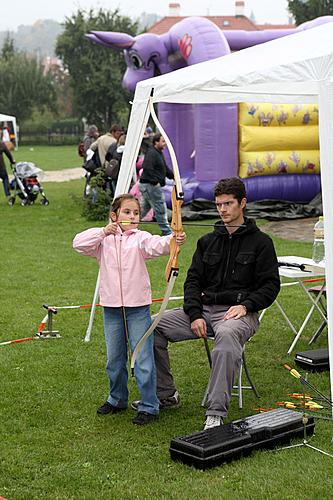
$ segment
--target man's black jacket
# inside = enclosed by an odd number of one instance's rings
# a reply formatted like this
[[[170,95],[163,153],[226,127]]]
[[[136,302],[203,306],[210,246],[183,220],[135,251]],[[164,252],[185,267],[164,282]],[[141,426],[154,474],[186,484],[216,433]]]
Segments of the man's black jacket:
[[[240,304],[245,306],[249,312],[255,312],[270,306],[278,295],[280,288],[280,283],[276,253],[271,238],[259,230],[254,222],[245,218],[245,227],[240,227],[230,236],[222,221],[216,223],[213,232],[200,238],[190,266],[184,286],[184,311],[189,315],[191,322],[202,317],[203,304],[235,305]]]
[[[157,150],[154,146],[150,146],[146,152],[142,166],[143,170],[140,180],[141,183],[149,183],[153,185],[160,184],[161,187],[165,186],[165,178],[173,179],[174,177],[173,172],[167,167],[162,151]]]

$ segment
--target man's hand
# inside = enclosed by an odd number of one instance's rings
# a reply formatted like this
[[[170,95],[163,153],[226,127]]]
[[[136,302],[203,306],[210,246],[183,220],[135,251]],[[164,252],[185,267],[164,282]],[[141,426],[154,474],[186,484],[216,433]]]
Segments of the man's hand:
[[[239,319],[247,314],[247,310],[245,306],[243,305],[237,305],[229,308],[226,312],[223,319],[224,321],[230,319]]]
[[[207,338],[207,326],[205,321],[203,318],[199,318],[191,323],[191,329],[194,334],[198,337],[200,338],[201,337]]]

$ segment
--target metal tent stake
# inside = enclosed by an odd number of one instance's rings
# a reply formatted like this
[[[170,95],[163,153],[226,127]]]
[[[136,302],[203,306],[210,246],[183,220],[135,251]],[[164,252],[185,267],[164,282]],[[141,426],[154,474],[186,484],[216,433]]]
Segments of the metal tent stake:
[[[60,338],[61,336],[58,330],[53,330],[53,314],[57,314],[57,310],[54,308],[48,306],[48,305],[44,304],[43,307],[48,310],[47,311],[47,329],[40,333],[39,334],[40,337],[49,338]]]

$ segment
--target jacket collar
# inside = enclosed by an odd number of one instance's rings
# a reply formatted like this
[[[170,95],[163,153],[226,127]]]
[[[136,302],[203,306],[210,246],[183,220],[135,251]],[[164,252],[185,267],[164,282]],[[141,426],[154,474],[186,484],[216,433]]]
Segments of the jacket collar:
[[[244,217],[244,223],[245,227],[238,227],[234,233],[232,233],[232,236],[242,236],[246,234],[248,234],[259,231],[259,229],[256,225],[255,221],[246,217]],[[219,221],[214,224],[214,234],[218,236],[229,236],[229,233],[226,228],[222,220]]]

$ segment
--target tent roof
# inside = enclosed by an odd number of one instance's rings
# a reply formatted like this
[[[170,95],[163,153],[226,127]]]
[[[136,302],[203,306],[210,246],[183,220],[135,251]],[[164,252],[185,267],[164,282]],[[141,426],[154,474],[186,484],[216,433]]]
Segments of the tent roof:
[[[8,115],[7,115],[0,113],[0,119],[1,123],[3,121],[15,121],[16,123],[16,117]]]
[[[258,100],[258,93],[261,101],[277,102],[275,94],[286,95],[285,101],[291,101],[314,102],[314,98],[318,93],[318,82],[333,79],[333,34],[332,23],[327,23],[317,27],[300,32],[215,59],[194,65],[154,78],[140,82],[137,86],[138,97],[146,95],[148,89],[154,88],[153,101],[176,102],[234,102],[248,100]],[[235,93],[239,95],[235,101]]]

